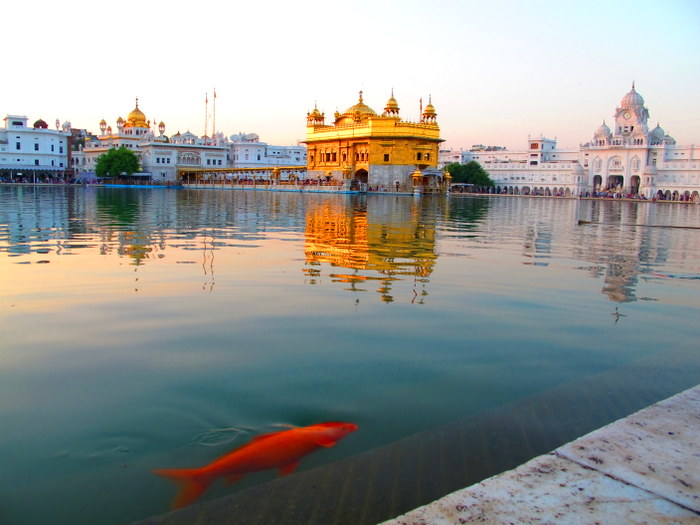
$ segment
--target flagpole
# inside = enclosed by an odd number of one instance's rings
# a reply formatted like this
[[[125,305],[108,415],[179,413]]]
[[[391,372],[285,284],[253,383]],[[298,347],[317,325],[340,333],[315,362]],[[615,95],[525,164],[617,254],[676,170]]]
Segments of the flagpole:
[[[214,87],[213,100],[213,121],[212,138],[213,142],[215,140],[216,128],[216,90]]]

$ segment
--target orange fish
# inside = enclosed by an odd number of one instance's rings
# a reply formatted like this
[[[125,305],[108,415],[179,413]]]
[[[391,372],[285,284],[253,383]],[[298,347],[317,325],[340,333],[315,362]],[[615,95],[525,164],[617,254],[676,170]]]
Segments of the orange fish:
[[[234,483],[248,473],[277,468],[280,475],[287,475],[293,472],[303,457],[322,447],[332,447],[341,439],[358,428],[356,424],[345,422],[322,422],[314,425],[261,435],[255,438],[250,442],[232,451],[204,467],[191,469],[158,469],[151,472],[175,481],[179,486],[179,491],[172,505],[173,509],[184,507],[196,500],[212,482],[219,478],[226,478],[229,483]]]

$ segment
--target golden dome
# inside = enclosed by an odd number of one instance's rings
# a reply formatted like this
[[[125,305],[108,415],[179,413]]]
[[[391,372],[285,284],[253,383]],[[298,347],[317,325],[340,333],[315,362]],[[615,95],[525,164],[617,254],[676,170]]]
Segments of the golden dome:
[[[361,115],[376,115],[376,113],[373,109],[368,106],[364,104],[363,100],[362,91],[359,91],[359,99],[358,103],[351,107],[346,110],[345,114],[353,114],[358,113]]]
[[[138,104],[138,98],[136,98],[136,105],[134,109],[129,114],[127,118],[127,122],[129,122],[132,126],[137,125],[141,125],[146,127],[146,117],[144,113],[139,109]]]

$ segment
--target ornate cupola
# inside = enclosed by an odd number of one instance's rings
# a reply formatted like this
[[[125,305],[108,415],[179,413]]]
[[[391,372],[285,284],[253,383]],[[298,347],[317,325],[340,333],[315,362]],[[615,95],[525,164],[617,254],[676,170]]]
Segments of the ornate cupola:
[[[594,144],[598,146],[602,146],[607,145],[610,143],[612,135],[610,129],[604,121],[601,125],[596,131],[594,137]]]
[[[392,87],[391,97],[387,102],[386,106],[384,110],[383,116],[388,117],[394,117],[398,118],[400,109],[398,104],[394,96],[393,89]]]
[[[320,112],[317,107],[315,102],[314,110],[309,113],[307,111],[307,126],[323,126],[325,121],[325,114]]]
[[[102,135],[105,135],[106,130],[107,126],[105,119],[102,119],[99,124],[99,127]]]
[[[429,103],[425,108],[421,116],[421,122],[425,123],[436,124],[436,120],[437,114],[431,100],[431,95],[429,95]]]

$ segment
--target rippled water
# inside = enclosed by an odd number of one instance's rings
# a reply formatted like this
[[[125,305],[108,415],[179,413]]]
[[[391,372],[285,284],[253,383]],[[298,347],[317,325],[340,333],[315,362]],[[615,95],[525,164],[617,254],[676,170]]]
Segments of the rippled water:
[[[700,205],[510,198],[313,195],[244,191],[36,187],[4,186],[0,188],[0,464],[0,522],[10,524],[55,523],[122,523],[165,512],[175,488],[149,470],[203,465],[259,433],[330,420],[355,421],[361,428],[332,449],[319,451],[302,461],[302,469],[334,461],[579,378],[627,365],[671,347],[680,352],[696,353],[700,307]],[[232,487],[215,486],[204,496],[209,499],[273,478],[274,473],[252,475]]]

